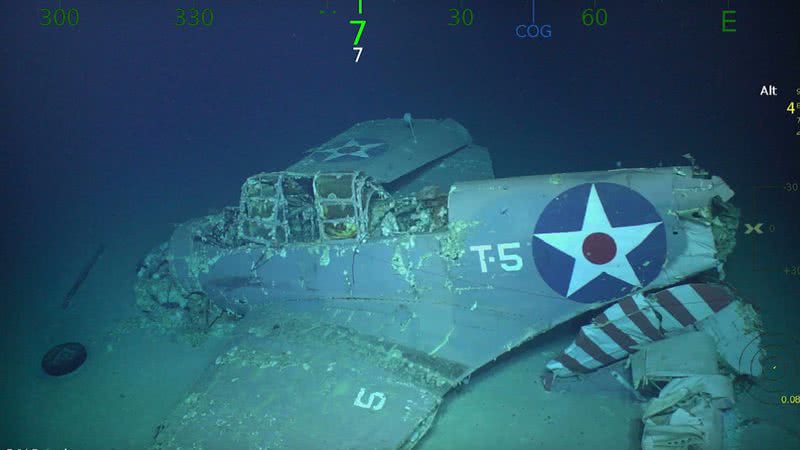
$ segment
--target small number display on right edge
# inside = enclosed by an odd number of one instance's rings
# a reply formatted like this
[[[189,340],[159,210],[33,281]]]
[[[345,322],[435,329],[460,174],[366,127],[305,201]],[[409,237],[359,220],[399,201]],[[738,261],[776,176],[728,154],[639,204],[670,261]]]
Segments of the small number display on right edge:
[[[800,404],[800,395],[781,395],[780,400],[781,404],[793,404],[795,405]]]
[[[796,101],[789,103],[789,107],[787,107],[787,111],[794,115],[795,110],[800,106],[800,102]],[[800,96],[800,87],[799,87],[797,88],[796,89],[796,94],[799,98]],[[797,123],[798,127],[800,127],[800,116],[798,116],[797,119]],[[799,128],[796,132],[795,136],[800,136],[800,130]],[[790,110],[791,107],[791,112]]]

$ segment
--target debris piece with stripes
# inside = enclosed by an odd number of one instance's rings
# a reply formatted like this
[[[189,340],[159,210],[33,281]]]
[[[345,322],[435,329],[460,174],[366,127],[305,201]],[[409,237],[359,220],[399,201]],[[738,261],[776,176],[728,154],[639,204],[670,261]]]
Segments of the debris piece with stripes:
[[[646,296],[639,294],[628,296],[611,306],[594,318],[591,324],[582,327],[573,343],[557,356],[547,363],[547,369],[554,375],[560,377],[589,372],[617,361],[636,351],[638,346],[662,339],[667,335],[709,317],[729,305],[735,298],[734,294],[724,285],[701,283],[695,283],[675,286]]]

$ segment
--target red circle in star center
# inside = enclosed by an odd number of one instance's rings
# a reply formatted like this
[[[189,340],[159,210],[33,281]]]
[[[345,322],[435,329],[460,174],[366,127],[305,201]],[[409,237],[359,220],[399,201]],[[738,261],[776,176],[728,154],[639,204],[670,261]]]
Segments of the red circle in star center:
[[[612,237],[605,233],[597,232],[589,235],[584,239],[582,249],[584,255],[588,261],[594,264],[605,264],[611,261],[615,257],[617,249],[616,243]]]

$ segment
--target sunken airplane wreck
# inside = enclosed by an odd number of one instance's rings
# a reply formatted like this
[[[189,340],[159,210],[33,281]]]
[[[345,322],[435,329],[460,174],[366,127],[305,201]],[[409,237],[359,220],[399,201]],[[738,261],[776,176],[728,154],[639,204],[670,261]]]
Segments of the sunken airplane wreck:
[[[667,399],[657,398],[645,418],[644,449],[670,442],[692,442],[700,448],[713,448],[721,429],[671,428],[675,420],[696,414],[717,414],[732,403],[731,378],[736,375],[759,376],[758,316],[721,283],[723,263],[733,247],[739,212],[727,202],[734,194],[724,182],[695,166],[557,174],[495,179],[487,149],[474,144],[467,130],[454,120],[412,120],[408,114],[403,118],[361,122],[314,149],[285,171],[253,175],[243,183],[239,205],[179,225],[168,241],[147,255],[138,269],[137,303],[153,323],[183,335],[221,333],[232,335],[234,343],[200,376],[191,393],[159,426],[152,448],[410,449],[426,434],[445,393],[498,356],[580,314],[595,310],[598,316],[581,330],[574,343],[543,369],[545,387],[553,389],[580,373],[598,374],[610,367],[616,380],[640,398],[648,384],[695,381]],[[689,337],[693,348],[710,348],[702,367],[665,368],[635,350],[650,346],[679,360]],[[707,409],[680,410],[691,395],[708,400],[730,396],[730,402],[709,403]],[[634,363],[631,372],[619,366],[628,355]],[[736,364],[744,353],[747,367]],[[680,340],[680,349],[666,347]]]

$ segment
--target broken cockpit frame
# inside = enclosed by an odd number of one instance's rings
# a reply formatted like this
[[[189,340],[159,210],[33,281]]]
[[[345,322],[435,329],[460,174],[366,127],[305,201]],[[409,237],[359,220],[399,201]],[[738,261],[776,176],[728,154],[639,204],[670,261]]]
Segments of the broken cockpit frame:
[[[447,194],[441,194],[435,189],[424,190],[417,195],[395,200],[384,188],[369,177],[359,172],[318,173],[313,175],[284,172],[258,174],[247,179],[243,185],[237,221],[239,238],[245,241],[277,247],[290,243],[311,243],[322,241],[356,239],[361,241],[375,235],[386,236],[407,232],[432,232],[447,228]]]
[[[364,187],[368,180],[356,173],[344,174],[309,175],[278,172],[258,174],[247,179],[242,188],[238,220],[238,235],[243,240],[277,247],[292,242],[315,242],[322,236],[332,239],[354,238],[365,229],[363,217],[364,203],[358,198],[363,191],[355,186]],[[368,190],[373,194],[380,191],[374,188]]]
[[[240,238],[246,241],[274,246],[279,246],[289,243],[310,243],[320,240],[364,239],[369,233],[369,209],[372,201],[390,199],[390,195],[379,185],[360,172],[302,174],[279,172],[258,174],[247,179],[242,188],[238,220],[238,233]]]
[[[211,248],[232,250],[244,247],[263,249],[265,257],[278,253],[293,244],[314,248],[336,242],[347,243],[402,236],[407,234],[432,233],[448,230],[448,194],[435,187],[428,187],[413,195],[392,195],[373,179],[358,171],[306,174],[287,172],[262,173],[249,177],[242,185],[239,206],[226,207],[222,212],[193,220],[188,225],[192,235],[193,272],[202,273],[213,258]],[[140,265],[135,289],[138,306],[163,330],[182,329],[195,340],[208,332],[211,324],[225,312],[214,306],[200,289],[187,289],[175,280],[175,269],[170,265],[166,244],[153,250]],[[232,311],[230,317],[234,319],[239,315]]]

